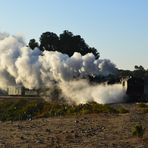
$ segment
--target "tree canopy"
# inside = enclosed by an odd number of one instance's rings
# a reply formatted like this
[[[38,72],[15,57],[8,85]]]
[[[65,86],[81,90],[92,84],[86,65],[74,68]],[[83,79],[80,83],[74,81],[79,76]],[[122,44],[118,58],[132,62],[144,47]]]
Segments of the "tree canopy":
[[[28,44],[31,49],[35,49],[33,48],[38,47],[38,44],[35,39],[31,39],[29,42],[29,44]]]
[[[28,46],[32,49],[36,48],[34,47],[39,47],[43,52],[44,50],[51,51],[58,51],[62,53],[69,54],[67,55],[72,56],[74,52],[78,52],[82,54],[80,55],[86,55],[84,54],[91,53],[95,55],[96,59],[98,59],[100,55],[98,51],[94,47],[90,47],[86,44],[84,39],[79,35],[73,35],[73,33],[67,30],[63,31],[59,36],[55,33],[51,32],[46,32],[42,33],[42,34],[39,39],[40,43],[37,43],[35,39],[31,39],[29,42]]]

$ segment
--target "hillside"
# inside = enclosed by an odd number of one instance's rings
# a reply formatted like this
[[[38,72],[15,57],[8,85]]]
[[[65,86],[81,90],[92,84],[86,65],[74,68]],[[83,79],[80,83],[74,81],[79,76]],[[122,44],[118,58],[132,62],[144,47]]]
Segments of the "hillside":
[[[73,147],[82,147],[90,148],[95,147],[101,148],[110,147],[114,148],[115,147],[146,147],[148,146],[148,120],[147,105],[142,104],[114,104],[109,106],[115,109],[115,110],[121,108],[128,110],[128,112],[124,113],[97,113],[75,114],[63,116],[47,117],[37,118],[19,121],[8,121],[0,122],[0,148],[9,147],[22,147],[26,148],[31,147],[37,147],[42,148],[51,147],[58,148],[62,147],[66,148]],[[140,124],[145,129],[144,133],[143,138],[139,138],[135,136],[133,136],[132,131],[137,124]]]

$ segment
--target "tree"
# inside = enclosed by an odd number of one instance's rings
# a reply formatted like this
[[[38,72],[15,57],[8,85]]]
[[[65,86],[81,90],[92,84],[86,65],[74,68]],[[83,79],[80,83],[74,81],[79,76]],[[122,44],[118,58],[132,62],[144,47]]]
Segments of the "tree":
[[[76,52],[80,52],[83,56],[84,55],[88,53],[88,48],[89,48],[87,44],[85,42],[83,38],[82,39],[80,35],[75,35],[77,36],[73,36],[72,41],[72,47],[75,51],[76,49]]]
[[[65,30],[61,35],[60,33],[60,49],[62,50],[59,50],[63,53],[65,53],[69,55],[70,56],[72,56],[74,52],[78,52],[82,54],[80,55],[84,55],[88,53],[93,53],[95,55],[96,59],[99,58],[99,53],[95,48],[91,48],[86,44],[84,39],[79,35],[73,35],[73,33],[68,31],[69,30]]]
[[[93,46],[92,48],[89,48],[91,54],[92,52],[97,60],[100,56],[99,52],[97,50],[97,48],[96,50]]]
[[[46,32],[42,34],[40,38],[40,49],[43,50],[54,51],[58,49],[58,46],[59,38],[55,33],[51,32]]]
[[[28,46],[33,50],[35,47],[38,47],[38,41],[37,43],[35,39],[31,39],[29,42]]]
[[[99,51],[98,53],[97,49],[90,47],[86,44],[84,39],[79,35],[73,35],[73,33],[67,30],[64,31],[58,37],[56,33],[50,32],[46,32],[42,33],[41,37],[40,38],[40,48],[43,52],[44,50],[53,51],[58,51],[62,53],[67,54],[70,56],[71,56],[75,53],[73,52],[78,52],[82,55],[84,55],[88,53],[93,53],[97,60],[99,57]]]
[[[140,66],[135,65],[134,69],[135,67],[135,70],[138,70],[145,71],[144,67],[140,65]]]
[[[134,69],[135,68],[134,72],[133,70],[133,75],[136,77],[144,77],[145,73],[145,71],[144,67],[140,65],[140,66],[135,65]]]
[[[73,52],[73,50],[71,46],[72,42],[73,35],[72,32],[70,32],[66,30],[61,34],[60,33],[60,38],[59,36],[60,42],[60,52],[68,54],[70,56],[72,56]]]

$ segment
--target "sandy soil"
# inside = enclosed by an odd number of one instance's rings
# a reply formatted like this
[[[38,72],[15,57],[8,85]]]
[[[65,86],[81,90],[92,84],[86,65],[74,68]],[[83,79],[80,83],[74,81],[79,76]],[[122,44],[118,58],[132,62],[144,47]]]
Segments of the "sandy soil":
[[[29,121],[19,121],[13,122],[9,121],[5,122],[0,122],[0,148],[15,148],[19,147],[24,148],[64,148],[75,148],[79,147],[84,148],[121,148],[148,148],[148,113],[143,114],[143,113],[138,112],[134,105],[125,105],[125,107],[129,109],[131,113],[123,114],[92,114],[80,116],[47,118],[36,119]],[[141,123],[145,129],[144,138],[139,138],[133,137],[131,130],[136,123]]]

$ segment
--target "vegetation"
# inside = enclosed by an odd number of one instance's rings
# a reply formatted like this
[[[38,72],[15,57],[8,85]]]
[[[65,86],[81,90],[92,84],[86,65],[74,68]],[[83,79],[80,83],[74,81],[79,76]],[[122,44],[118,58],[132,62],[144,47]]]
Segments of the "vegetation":
[[[128,70],[119,70],[119,73],[120,77],[134,76],[135,77],[144,78],[146,84],[148,84],[148,69],[146,69],[142,66],[141,65],[139,66],[135,65],[134,68],[136,68],[132,71]]]
[[[143,128],[141,124],[136,124],[138,125],[135,125],[132,131],[132,135],[137,137],[142,138],[144,134],[145,129]]]
[[[138,105],[140,109],[143,113],[148,113],[148,104],[144,103],[139,103]]]
[[[137,105],[141,108],[147,108],[148,106],[146,103],[140,103]]]
[[[86,104],[74,105],[62,104],[54,102],[45,102],[42,100],[34,100],[20,99],[22,100],[10,101],[1,101],[0,104],[0,119],[1,121],[14,120],[31,120],[32,118],[49,117],[57,116],[72,115],[79,115],[93,113],[125,113],[128,111],[122,111],[125,109],[116,109],[108,105],[103,105],[92,102]]]
[[[47,32],[42,33],[40,37],[39,38],[39,43],[34,39],[30,39],[28,46],[33,50],[37,47],[42,51],[46,50],[49,51],[57,51],[68,55],[71,56],[76,52],[80,53],[81,55],[85,55],[88,53],[92,53],[95,57],[97,60],[100,56],[100,55],[96,48],[92,47],[90,47],[80,35],[75,35],[71,32],[67,30],[64,30],[63,33],[62,33],[58,35],[55,33],[47,31]],[[139,77],[144,79],[146,85],[147,83],[148,85],[148,69],[146,69],[141,65],[135,65],[133,71],[127,70],[121,70],[123,69],[118,70],[119,78],[122,78],[130,76]],[[94,81],[98,81],[101,79],[98,77],[94,77],[96,78],[89,78],[92,79]]]
[[[34,47],[39,47],[38,42],[37,43],[35,39],[31,39],[29,42],[28,46],[32,49],[36,48]]]
[[[129,113],[129,111],[123,107],[121,106],[120,105],[117,109],[118,113]]]
[[[35,39],[31,39],[29,42],[28,46],[32,49],[36,48],[34,47],[39,47],[43,52],[44,50],[51,51],[58,51],[62,53],[69,54],[67,55],[72,56],[74,52],[78,52],[82,54],[80,55],[84,55],[88,53],[92,53],[97,58],[95,59],[99,58],[99,52],[94,47],[90,47],[86,44],[84,39],[79,35],[73,35],[73,33],[67,30],[66,29],[63,33],[58,36],[56,33],[50,32],[45,32],[41,34],[40,39],[39,38],[40,43],[36,42],[36,40]]]

